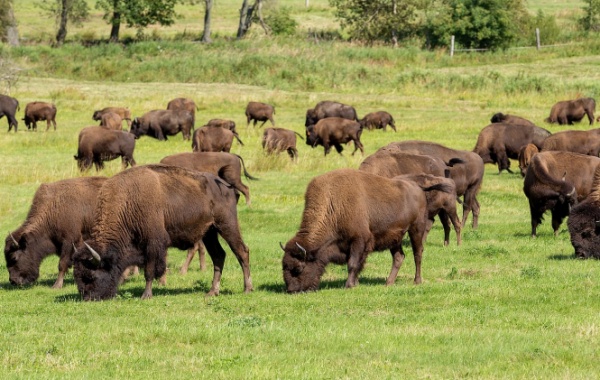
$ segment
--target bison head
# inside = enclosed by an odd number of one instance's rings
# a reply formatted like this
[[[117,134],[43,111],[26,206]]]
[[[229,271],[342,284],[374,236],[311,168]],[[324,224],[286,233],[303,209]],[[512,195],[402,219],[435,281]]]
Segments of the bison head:
[[[5,247],[4,251],[7,268],[9,272],[9,280],[11,284],[20,286],[25,285],[29,285],[35,282],[39,277],[39,265],[41,261],[41,257],[36,261],[36,255],[28,251],[29,245],[25,234],[21,235],[10,233],[5,240]]]
[[[318,117],[316,112],[315,109],[308,109],[306,113],[306,116],[305,127],[316,124],[318,120]]]
[[[140,136],[148,134],[148,127],[146,123],[142,123],[139,118],[135,117],[131,124],[130,130],[129,132],[133,134],[137,140]]]
[[[295,293],[309,291],[315,291],[318,289],[321,275],[323,274],[325,265],[307,253],[306,249],[301,246],[295,239],[291,239],[284,248],[283,245],[284,255],[282,262],[284,280],[286,285],[286,289],[288,293]]]
[[[85,301],[109,299],[115,297],[122,271],[120,267],[115,263],[117,255],[115,252],[110,251],[102,255],[96,252],[89,244],[85,243],[81,248],[76,251],[73,257],[73,275],[79,292]]]
[[[575,250],[575,255],[580,258],[600,258],[600,206],[597,201],[594,201],[588,198],[571,209],[567,223],[571,238],[571,242]]]
[[[311,126],[306,127],[306,144],[312,147],[313,147],[317,144],[318,136],[315,130],[315,126],[313,125],[309,125]]]
[[[93,113],[93,120],[97,121],[101,120],[102,112],[99,110],[98,110]]]

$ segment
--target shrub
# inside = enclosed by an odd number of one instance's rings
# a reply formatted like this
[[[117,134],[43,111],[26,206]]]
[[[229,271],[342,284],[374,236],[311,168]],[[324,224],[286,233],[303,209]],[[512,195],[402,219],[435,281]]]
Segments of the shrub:
[[[286,7],[280,7],[270,12],[265,18],[265,22],[271,29],[272,33],[276,35],[293,35],[296,33],[297,23],[290,15],[290,8]]]

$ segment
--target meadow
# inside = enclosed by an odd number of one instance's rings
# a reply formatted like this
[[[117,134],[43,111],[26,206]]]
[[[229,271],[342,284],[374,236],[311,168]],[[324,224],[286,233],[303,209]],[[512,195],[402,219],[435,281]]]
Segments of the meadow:
[[[203,272],[195,259],[187,275],[178,274],[186,252],[169,249],[167,285],[155,285],[152,300],[140,301],[145,282],[142,275],[133,277],[120,287],[116,299],[102,302],[82,302],[70,272],[62,290],[50,289],[57,275],[57,256],[44,260],[39,281],[31,287],[10,286],[4,258],[0,259],[0,377],[4,379],[57,378],[258,378],[262,379],[371,378],[534,378],[590,379],[598,376],[600,266],[597,261],[575,260],[565,223],[554,237],[548,220],[538,228],[538,239],[531,239],[529,209],[520,174],[497,173],[497,167],[488,164],[479,198],[481,209],[478,230],[463,226],[463,244],[458,246],[453,232],[450,245],[444,248],[442,226],[436,221],[424,248],[422,285],[413,285],[414,266],[410,245],[395,286],[384,286],[392,262],[389,252],[372,252],[355,289],[345,289],[346,267],[329,265],[317,293],[286,295],[282,276],[280,243],[292,238],[300,223],[306,186],[313,177],[338,168],[357,168],[364,156],[332,153],[324,158],[322,148],[312,148],[298,140],[299,160],[291,163],[287,155],[266,156],[259,145],[263,129],[246,125],[244,110],[248,100],[261,101],[276,105],[275,124],[304,134],[305,110],[325,98],[354,105],[360,115],[383,109],[395,116],[398,131],[364,131],[365,157],[391,141],[417,139],[435,141],[457,149],[472,150],[478,134],[496,111],[523,116],[554,133],[568,128],[543,123],[555,101],[583,96],[600,97],[600,43],[593,39],[576,39],[581,44],[540,50],[513,50],[479,54],[460,54],[451,59],[445,51],[423,52],[413,47],[362,46],[341,41],[315,41],[311,38],[265,38],[256,29],[248,40],[233,41],[237,1],[217,1],[215,44],[203,45],[182,37],[184,25],[165,28],[165,38],[121,45],[97,44],[85,47],[75,41],[57,50],[36,42],[17,48],[0,47],[0,55],[24,69],[11,94],[21,102],[20,120],[25,103],[39,99],[56,103],[58,130],[45,132],[45,123],[39,123],[37,132],[28,132],[21,121],[18,133],[0,133],[0,231],[14,231],[25,218],[35,191],[41,183],[97,174],[94,170],[79,174],[75,160],[78,131],[93,124],[92,111],[109,105],[128,106],[136,117],[154,108],[164,108],[169,100],[183,95],[197,101],[197,127],[212,118],[234,119],[245,146],[234,143],[232,152],[243,156],[249,172],[261,180],[244,182],[251,188],[252,207],[240,202],[238,208],[243,237],[250,250],[254,292],[244,295],[241,268],[228,249],[220,297],[205,298],[212,279],[211,262]],[[155,163],[168,154],[191,151],[191,144],[178,135],[163,143],[145,136],[137,141],[135,158],[139,165]],[[295,1],[293,11],[302,32],[320,25],[329,29],[336,25],[326,1],[311,1],[312,10],[302,10],[303,2]],[[539,5],[571,25],[580,2],[539,1],[528,4],[534,12]],[[44,41],[50,27],[35,17],[19,32],[31,41]],[[109,33],[97,14],[88,30],[85,26],[75,33]],[[108,163],[101,175],[112,176],[121,171],[119,159]],[[15,8],[18,17],[33,9],[33,0],[26,0]],[[586,122],[572,128],[590,129]]]

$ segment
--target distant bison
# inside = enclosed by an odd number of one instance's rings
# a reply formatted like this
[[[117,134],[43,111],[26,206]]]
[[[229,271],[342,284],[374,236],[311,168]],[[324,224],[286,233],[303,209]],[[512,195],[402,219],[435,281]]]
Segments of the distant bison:
[[[342,154],[343,148],[342,144],[353,141],[355,148],[352,155],[359,149],[364,155],[364,149],[360,139],[363,130],[359,122],[337,117],[330,117],[318,121],[316,125],[307,127],[306,130],[306,144],[314,148],[316,146],[321,144],[324,148],[324,156],[328,154],[333,146],[339,154]]]
[[[492,123],[502,123],[507,124],[518,125],[537,126],[532,122],[524,118],[518,116],[507,114],[499,113],[495,113],[492,117],[490,121]]]
[[[91,237],[77,246],[77,252],[73,257],[75,281],[79,292],[84,300],[101,300],[115,297],[122,273],[131,265],[143,266],[146,284],[142,299],[152,298],[152,281],[166,272],[166,256],[169,246],[185,250],[193,247],[196,242],[202,240],[214,264],[214,275],[212,285],[208,295],[219,295],[220,281],[226,254],[219,242],[219,234],[226,241],[242,267],[245,293],[253,290],[250,275],[249,250],[242,239],[237,214],[237,197],[233,188],[220,178],[211,174],[169,165],[146,165],[124,171],[108,179],[100,190]]]
[[[273,117],[275,113],[275,109],[272,105],[264,103],[251,101],[248,104],[245,111],[245,114],[247,118],[247,124],[248,126],[252,120],[255,123],[252,125],[256,126],[257,122],[260,121],[264,122],[259,126],[263,127],[267,120],[271,122],[272,125],[276,125],[275,124]]]
[[[176,98],[172,100],[167,104],[167,110],[178,111],[186,111],[190,113],[192,118],[192,126],[195,126],[195,114],[197,109],[198,109],[195,103],[192,99],[188,98]]]
[[[338,117],[354,121],[359,121],[356,110],[352,106],[337,102],[331,101],[321,101],[313,108],[307,110],[306,115],[305,127],[317,124],[318,121],[330,117]]]
[[[135,139],[133,135],[127,132],[111,130],[98,126],[93,126],[82,129],[79,135],[78,150],[77,155],[73,157],[78,161],[78,167],[82,172],[90,168],[94,163],[96,170],[100,170],[104,168],[104,162],[121,157],[123,169],[136,165],[133,155],[135,147]]]
[[[25,108],[23,120],[28,129],[37,130],[37,121],[47,121],[47,127],[46,131],[48,131],[52,123],[55,131],[56,129],[56,119],[57,109],[55,105],[51,103],[43,102],[39,102],[37,101],[28,103]]]
[[[132,118],[131,113],[129,109],[124,107],[107,107],[100,110],[94,111],[92,119],[96,121],[101,121],[102,115],[109,113],[114,113],[120,116],[122,120],[126,121],[128,128],[131,128]]]
[[[122,119],[119,115],[115,113],[109,112],[110,113],[106,113],[102,114],[100,121],[100,126],[101,126],[108,129],[121,131],[122,129]]]
[[[549,117],[545,119],[546,122],[551,123],[557,123],[560,125],[571,125],[582,120],[587,115],[590,125],[594,124],[594,115],[596,104],[595,100],[592,98],[579,98],[581,99],[570,100],[557,102],[551,109]]]
[[[372,130],[373,129],[383,129],[384,132],[388,124],[396,133],[396,129],[394,119],[391,114],[385,111],[378,111],[366,115],[359,121],[363,128],[364,129]]]
[[[531,218],[531,234],[534,238],[537,234],[537,227],[542,221],[543,215],[547,210],[551,210],[552,216],[552,227],[556,236],[563,219],[569,214],[570,207],[586,198],[591,191],[594,173],[600,162],[600,158],[568,152],[556,151],[539,152],[532,157],[524,179],[524,185],[523,190],[529,201]]]
[[[107,177],[82,177],[41,184],[34,196],[27,218],[20,227],[10,233],[6,238],[4,251],[10,282],[15,285],[30,285],[38,279],[41,262],[47,257],[56,253],[60,258],[58,266],[59,274],[52,288],[61,288],[66,274],[72,263],[73,245],[83,239],[88,239],[91,230],[98,191],[105,181]]]
[[[600,259],[600,166],[596,168],[591,192],[588,197],[571,209],[567,223],[570,235],[570,239],[577,258],[593,258]]]
[[[143,116],[135,118],[132,123],[130,132],[137,138],[146,135],[157,139],[161,141],[167,140],[167,136],[175,135],[181,132],[184,140],[189,140],[194,126],[192,116],[189,112],[185,111],[159,110],[155,110],[145,113]]]
[[[508,124],[500,123],[492,123],[481,130],[478,137],[476,145],[473,150],[476,153],[482,158],[484,163],[495,163],[498,167],[499,173],[506,169],[509,173],[513,173],[510,167],[510,162],[509,158],[518,159],[518,155],[521,148],[531,143],[540,148],[545,139],[552,134],[548,131],[537,126]]]
[[[212,119],[207,122],[206,126],[215,127],[219,127],[231,130],[234,134],[235,135],[239,137],[239,135],[236,129],[236,125],[234,121],[225,119]]]
[[[292,160],[297,159],[298,155],[298,151],[296,147],[296,136],[303,140],[305,139],[298,133],[294,131],[282,128],[266,128],[264,131],[262,141],[262,146],[268,154],[277,153],[286,151]]]
[[[233,133],[231,130],[219,127],[211,126],[203,126],[194,132],[192,140],[192,150],[195,152],[230,152],[234,137],[242,146],[244,145],[238,135]]]
[[[19,104],[18,100],[12,97],[5,95],[0,95],[0,118],[6,116],[8,120],[8,131],[9,133],[13,127],[15,133],[17,132],[18,122],[16,118],[16,113],[19,108]]]

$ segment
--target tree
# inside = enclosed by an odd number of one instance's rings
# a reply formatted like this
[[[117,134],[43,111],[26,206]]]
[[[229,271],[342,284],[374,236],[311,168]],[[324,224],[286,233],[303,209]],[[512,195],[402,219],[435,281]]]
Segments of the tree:
[[[202,42],[209,43],[212,41],[210,36],[211,32],[211,14],[214,1],[215,0],[204,0],[205,4],[205,5],[204,28],[203,33],[201,40]]]
[[[60,46],[65,42],[67,31],[67,25],[69,20],[76,25],[80,25],[88,17],[89,9],[86,0],[42,0],[35,4],[51,17],[54,17],[57,21],[58,25],[58,29],[56,37],[56,45]]]
[[[248,0],[243,0],[242,5],[240,9],[240,20],[237,35],[237,39],[243,38],[249,29],[254,19],[257,18],[261,26],[267,35],[269,33],[269,29],[264,21],[262,13],[262,7],[263,3],[262,0],[256,0],[253,5],[249,5]]]
[[[178,0],[96,0],[96,8],[104,10],[103,18],[111,24],[110,42],[117,42],[119,39],[120,25],[124,22],[130,27],[135,27],[140,30],[152,24],[169,25],[174,24],[175,14],[174,6]]]
[[[19,42],[17,24],[14,14],[12,0],[0,0],[0,32],[1,40],[8,43],[13,46],[18,46]]]
[[[600,31],[600,0],[584,0],[585,5],[583,6],[584,16],[580,20],[580,24],[585,31]]]

